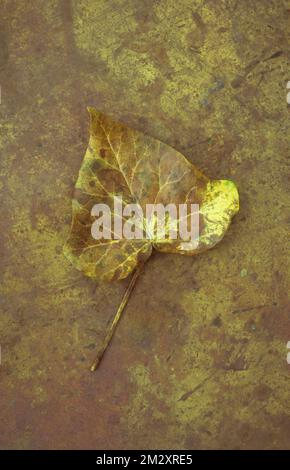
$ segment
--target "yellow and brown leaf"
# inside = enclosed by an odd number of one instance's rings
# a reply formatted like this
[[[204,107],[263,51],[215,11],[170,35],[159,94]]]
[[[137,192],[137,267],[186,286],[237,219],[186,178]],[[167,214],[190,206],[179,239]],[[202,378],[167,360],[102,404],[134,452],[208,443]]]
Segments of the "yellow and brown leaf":
[[[103,280],[122,279],[128,276],[140,262],[144,262],[150,257],[153,248],[159,251],[192,255],[213,247],[224,235],[232,218],[239,208],[238,192],[233,182],[226,180],[210,180],[204,175],[180,153],[171,147],[149,136],[115,121],[90,107],[89,111],[91,120],[89,144],[77,180],[72,205],[72,224],[69,238],[64,248],[65,255],[80,270],[94,279]],[[94,218],[91,214],[92,207],[96,204],[105,203],[114,212],[114,196],[121,196],[123,204],[139,204],[145,213],[146,204],[187,204],[190,208],[192,204],[199,204],[199,238],[197,246],[185,243],[180,239],[159,239],[155,231],[150,239],[125,239],[97,240],[92,237],[91,230]]]

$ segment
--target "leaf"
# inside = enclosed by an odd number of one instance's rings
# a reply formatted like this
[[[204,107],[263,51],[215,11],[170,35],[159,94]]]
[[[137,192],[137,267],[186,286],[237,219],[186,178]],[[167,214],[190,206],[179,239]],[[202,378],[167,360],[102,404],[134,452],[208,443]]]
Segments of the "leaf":
[[[107,281],[126,278],[130,273],[134,272],[111,326],[91,367],[92,371],[96,370],[110,341],[144,264],[151,254],[153,249],[163,252],[193,255],[212,247],[222,239],[232,218],[239,208],[238,192],[233,182],[225,180],[210,180],[176,150],[165,144],[115,121],[90,107],[89,111],[91,120],[89,144],[77,180],[72,205],[72,222],[70,234],[63,251],[71,262],[88,276],[99,281]],[[106,221],[107,236],[99,239],[92,236],[92,229],[95,219],[91,211],[96,204],[104,204],[110,208],[112,214],[116,217],[115,198],[122,199],[122,206],[129,204],[138,204],[142,211],[142,217],[134,220],[136,228],[146,233],[146,237],[132,238],[116,237],[115,226]],[[146,209],[149,204],[178,205],[182,203],[187,210],[187,216],[181,213],[171,214],[165,219],[165,229],[163,233],[157,229],[162,215],[154,215],[148,219]],[[181,226],[183,222],[195,214],[198,218],[199,226],[199,238],[186,240],[178,233],[177,237],[170,236],[170,227]],[[121,217],[123,222],[132,221],[132,217],[126,218],[123,213]]]
[[[65,255],[77,268],[93,279],[104,281],[126,278],[139,264],[143,264],[150,256],[153,248],[160,252],[177,253],[193,255],[212,247],[222,239],[233,216],[239,209],[238,192],[233,182],[226,180],[210,180],[204,175],[180,153],[171,147],[151,137],[115,121],[92,108],[88,108],[91,120],[89,144],[77,179],[72,206],[72,223],[70,235],[64,249]],[[156,222],[153,228],[150,239],[97,240],[92,237],[91,228],[95,218],[91,214],[92,207],[96,204],[105,203],[114,211],[114,197],[122,197],[123,204],[138,203],[146,214],[146,204],[162,203],[164,206],[170,203],[179,204],[199,204],[199,221],[200,233],[198,243],[191,244],[180,239],[167,239],[158,237]],[[148,221],[143,220],[143,229]]]

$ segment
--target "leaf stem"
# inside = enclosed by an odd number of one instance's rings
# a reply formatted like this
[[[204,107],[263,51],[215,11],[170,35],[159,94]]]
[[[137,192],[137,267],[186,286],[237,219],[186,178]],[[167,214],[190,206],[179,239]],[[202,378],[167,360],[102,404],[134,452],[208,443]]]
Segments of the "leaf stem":
[[[133,274],[130,282],[126,290],[113,321],[107,334],[91,366],[90,370],[93,372],[97,369],[107,348],[108,347],[113,336],[118,323],[121,317],[122,313],[126,306],[128,302],[130,296],[133,290],[137,280],[142,270],[143,265],[136,268]]]

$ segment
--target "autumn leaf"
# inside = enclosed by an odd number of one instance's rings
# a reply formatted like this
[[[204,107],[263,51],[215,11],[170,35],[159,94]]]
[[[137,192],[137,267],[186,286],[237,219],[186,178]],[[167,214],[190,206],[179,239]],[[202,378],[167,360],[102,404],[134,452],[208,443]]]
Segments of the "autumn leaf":
[[[116,321],[104,343],[110,340],[115,326],[127,301],[141,267],[151,255],[153,249],[162,252],[193,255],[213,247],[223,238],[232,218],[239,208],[238,192],[233,182],[226,180],[210,180],[204,175],[180,153],[171,147],[149,136],[115,121],[92,108],[89,108],[91,122],[89,144],[77,180],[72,205],[72,223],[69,238],[64,248],[64,253],[74,266],[88,276],[99,281],[108,281],[126,278],[130,273],[135,272],[115,319]],[[136,238],[130,239],[114,237],[114,227],[109,227],[110,237],[97,239],[92,236],[92,226],[96,218],[91,211],[96,204],[106,204],[114,215],[116,198],[122,198],[122,207],[131,204],[139,205],[145,215],[148,205],[163,204],[185,205],[189,209],[187,217],[191,216],[192,208],[198,207],[199,239],[185,241],[178,234],[175,239],[167,235],[173,221],[180,225],[181,221],[179,215],[176,220],[166,219],[166,236],[158,231],[158,219],[152,217],[150,228],[146,217],[140,219],[140,228],[146,232],[146,238]]]

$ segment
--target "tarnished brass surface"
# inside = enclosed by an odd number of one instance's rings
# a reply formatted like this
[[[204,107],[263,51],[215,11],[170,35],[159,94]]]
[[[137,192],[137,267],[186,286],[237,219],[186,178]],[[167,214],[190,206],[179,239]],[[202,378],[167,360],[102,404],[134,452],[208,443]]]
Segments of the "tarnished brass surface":
[[[1,258],[0,371],[0,447],[4,449],[103,448],[108,449],[290,448],[289,367],[286,360],[286,342],[290,340],[289,293],[289,174],[289,109],[286,102],[286,84],[290,77],[289,48],[289,5],[282,1],[108,0],[53,0],[29,2],[2,0],[0,20],[0,88],[1,215],[0,240]],[[234,180],[240,193],[240,209],[223,241],[215,248],[194,257],[157,253],[150,259],[135,289],[112,344],[94,375],[87,368],[104,336],[130,279],[100,285],[77,271],[63,256],[62,246],[69,233],[73,189],[87,144],[89,133],[86,106],[91,106],[176,148],[210,178]]]

